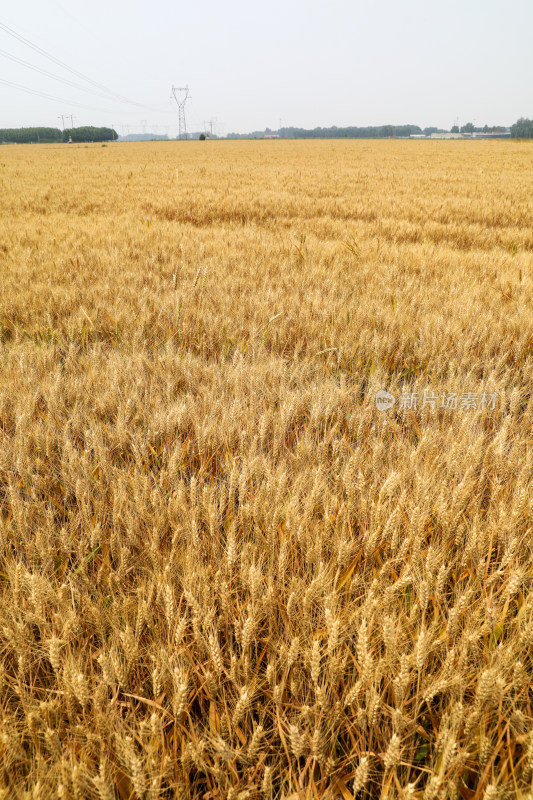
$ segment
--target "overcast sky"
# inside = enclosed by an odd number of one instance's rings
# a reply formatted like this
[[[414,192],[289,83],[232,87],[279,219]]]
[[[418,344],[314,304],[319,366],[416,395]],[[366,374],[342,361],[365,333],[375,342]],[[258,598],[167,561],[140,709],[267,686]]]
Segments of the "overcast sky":
[[[378,0],[261,0],[189,0],[29,0],[1,5],[0,23],[108,90],[140,105],[82,91],[6,58],[6,53],[88,89],[92,86],[0,28],[0,127],[31,125],[61,126],[58,115],[75,114],[74,124],[114,125],[119,133],[145,131],[176,134],[177,112],[170,102],[171,86],[189,86],[191,98],[187,105],[187,130],[203,130],[205,120],[216,117],[219,133],[277,129],[280,124],[305,127],[411,123],[449,128],[455,121],[510,125],[520,116],[533,117],[533,0]],[[59,99],[30,95],[1,81],[9,81]]]

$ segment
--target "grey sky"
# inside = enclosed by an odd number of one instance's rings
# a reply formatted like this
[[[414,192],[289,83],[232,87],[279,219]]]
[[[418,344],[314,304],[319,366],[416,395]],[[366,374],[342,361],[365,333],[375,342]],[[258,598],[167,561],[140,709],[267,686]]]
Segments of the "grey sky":
[[[359,0],[262,0],[183,2],[172,0],[28,0],[1,6],[0,22],[105,87],[151,109],[97,96],[63,84],[0,55],[0,78],[60,98],[63,102],[29,95],[0,83],[0,128],[27,125],[58,125],[58,114],[75,114],[75,124],[129,126],[131,132],[145,130],[175,133],[178,115],[169,100],[171,85],[189,85],[192,99],[187,110],[188,130],[201,130],[205,119],[217,117],[221,132],[246,131],[289,125],[306,127],[404,123],[450,127],[456,119],[483,124],[512,124],[520,115],[533,117],[533,46],[533,2],[529,0],[402,0],[363,2]],[[78,84],[84,82],[32,50],[0,29],[0,49]],[[96,110],[78,107],[73,102],[94,106]]]

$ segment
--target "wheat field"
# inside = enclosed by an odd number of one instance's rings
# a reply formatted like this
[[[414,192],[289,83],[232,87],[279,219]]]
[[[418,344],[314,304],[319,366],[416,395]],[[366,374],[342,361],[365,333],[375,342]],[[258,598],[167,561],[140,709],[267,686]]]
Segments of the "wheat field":
[[[366,798],[489,800],[533,797],[533,145],[519,142],[210,141],[128,144],[0,147],[0,797],[19,799],[352,800]],[[387,411],[375,405],[377,392],[388,391],[396,401]]]

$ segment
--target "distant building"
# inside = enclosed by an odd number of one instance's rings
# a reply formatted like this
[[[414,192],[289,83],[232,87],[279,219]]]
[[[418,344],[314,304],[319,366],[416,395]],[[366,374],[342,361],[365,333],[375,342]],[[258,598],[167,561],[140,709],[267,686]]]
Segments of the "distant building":
[[[276,139],[280,138],[279,135],[280,134],[265,134],[264,137],[266,139]]]
[[[474,131],[476,132],[452,133],[447,132],[445,133],[432,133],[430,139],[483,139],[506,138],[510,137],[510,131],[498,132],[492,132]]]
[[[500,138],[511,138],[511,133],[509,129],[505,131],[497,132],[489,132],[477,131],[473,133],[473,138],[481,138],[485,139]]]

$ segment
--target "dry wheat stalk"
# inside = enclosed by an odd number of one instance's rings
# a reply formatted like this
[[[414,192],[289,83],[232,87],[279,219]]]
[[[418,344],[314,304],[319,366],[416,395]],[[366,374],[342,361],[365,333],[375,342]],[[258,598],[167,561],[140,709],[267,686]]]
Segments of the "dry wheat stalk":
[[[342,142],[282,142],[267,154],[261,143],[224,142],[205,151],[192,144],[184,161],[171,144],[141,144],[107,151],[33,147],[2,149],[0,343],[0,797],[224,797],[282,799],[304,789],[311,796],[436,798],[529,796],[533,771],[531,698],[533,630],[533,395],[533,271],[531,146],[521,143],[463,143]],[[495,409],[441,408],[441,396],[456,392],[498,393]],[[391,412],[378,412],[373,397],[385,388],[398,398]],[[419,393],[419,409],[399,409],[401,392]],[[180,192],[168,182],[179,158]],[[420,408],[425,391],[436,395],[435,407]]]

